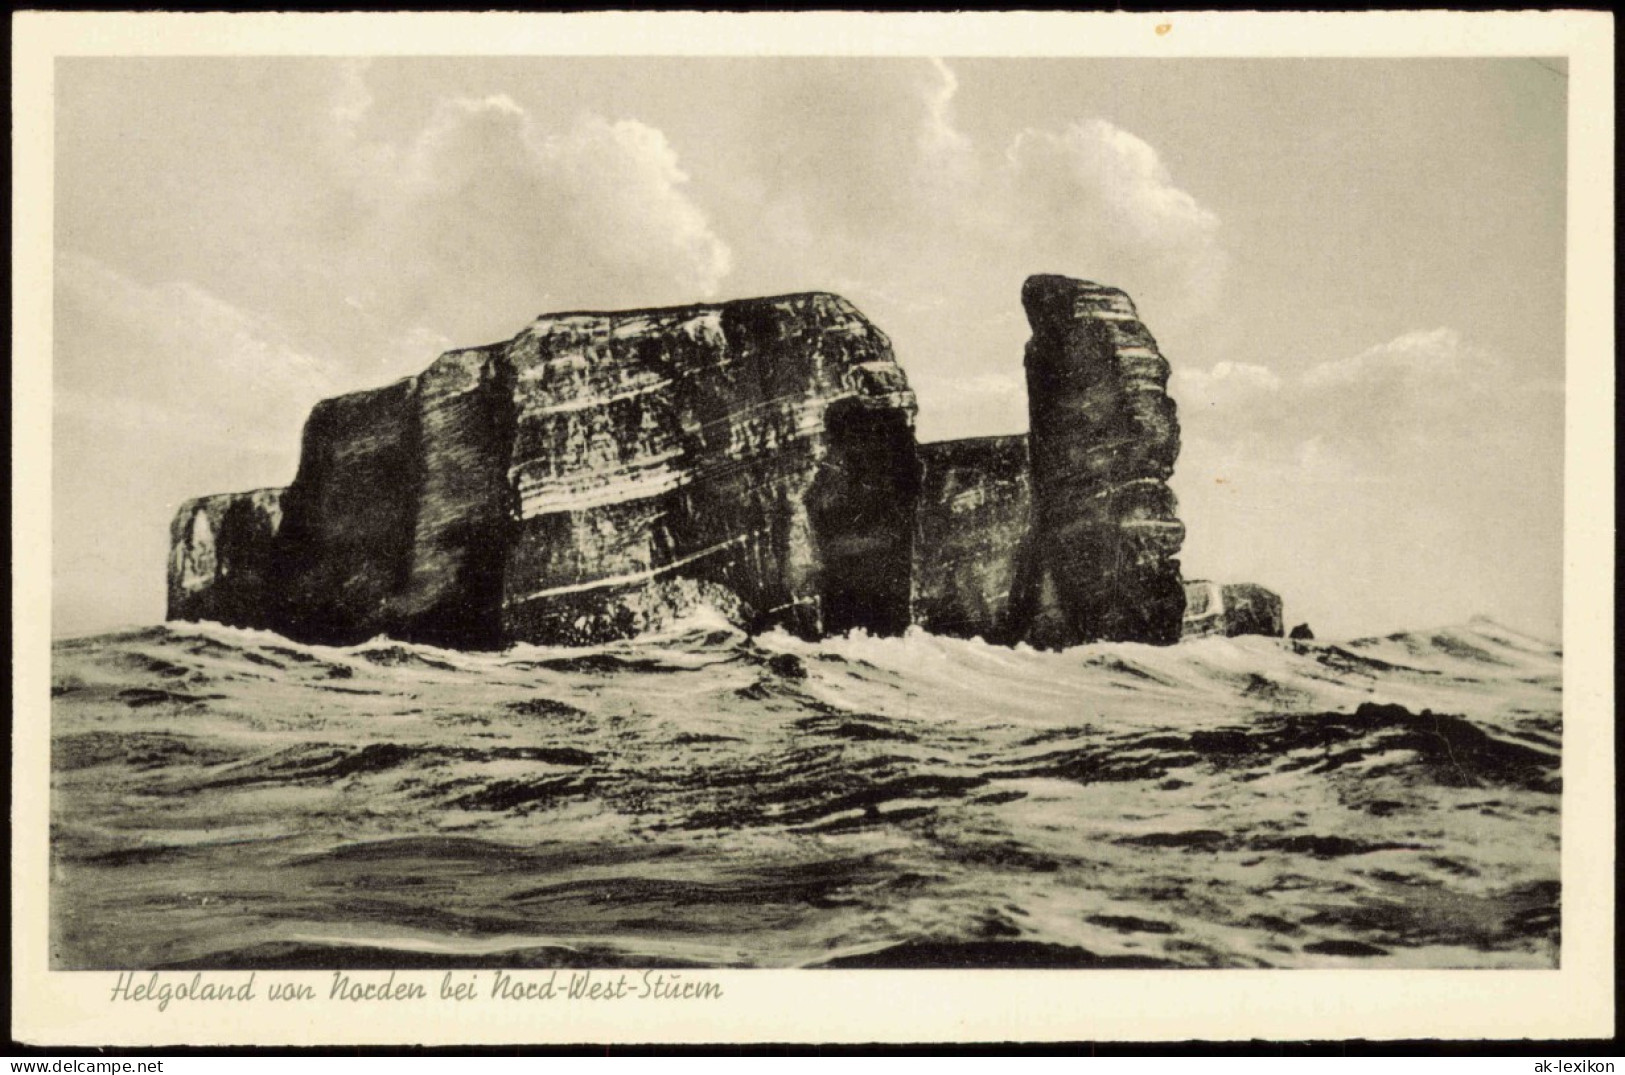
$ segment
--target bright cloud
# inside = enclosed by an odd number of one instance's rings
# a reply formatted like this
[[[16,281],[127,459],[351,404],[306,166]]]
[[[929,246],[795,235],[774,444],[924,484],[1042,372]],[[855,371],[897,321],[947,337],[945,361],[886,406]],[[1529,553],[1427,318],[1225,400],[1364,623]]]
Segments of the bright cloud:
[[[1479,612],[1527,618],[1561,573],[1563,396],[1542,383],[1518,379],[1508,364],[1449,328],[1409,332],[1355,353],[1284,375],[1258,365],[1224,362],[1207,370],[1177,369],[1170,382],[1184,432],[1174,483],[1188,532],[1184,561],[1195,574],[1220,570],[1271,585],[1289,596],[1289,612],[1336,636],[1356,624],[1413,625],[1416,607],[1443,623]],[[1515,565],[1520,586],[1496,592],[1483,587],[1486,572]]]
[[[910,177],[934,209],[946,202],[956,202],[962,220],[978,195],[979,165],[974,144],[956,125],[954,100],[959,88],[958,80],[948,63],[933,59],[929,77],[913,89],[924,106],[915,139],[917,158]]]
[[[634,120],[613,121],[585,113],[563,130],[542,129],[510,96],[443,100],[426,126],[402,145],[374,144],[351,156],[350,183],[358,218],[346,245],[350,260],[347,274],[363,305],[380,317],[464,342],[512,333],[528,318],[552,308],[605,305],[606,296],[639,296],[642,303],[682,302],[713,295],[732,268],[732,252],[684,189],[689,179],[663,132]]]
[[[1509,420],[1530,387],[1516,384],[1504,362],[1466,340],[1453,328],[1412,331],[1348,357],[1315,363],[1296,375],[1283,377],[1262,366],[1223,361],[1208,370],[1177,368],[1169,384],[1189,434],[1195,438],[1227,444],[1246,439],[1258,445],[1258,455],[1275,459],[1302,458],[1307,443],[1333,448],[1348,462],[1365,461],[1380,471],[1408,452],[1474,444],[1497,434],[1498,421]]]
[[[1282,384],[1280,377],[1265,366],[1223,360],[1209,370],[1181,367],[1174,370],[1171,379],[1171,390],[1185,410],[1200,408],[1231,408],[1280,391]]]
[[[951,63],[938,60],[860,69],[813,66],[798,70],[763,115],[780,129],[793,114],[793,131],[763,130],[760,138],[784,149],[767,163],[754,218],[762,226],[740,240],[751,272],[768,265],[772,287],[838,287],[887,329],[910,376],[961,380],[1008,368],[1018,360],[1028,331],[1019,309],[1020,282],[1034,272],[1057,272],[1096,279],[1129,290],[1147,318],[1178,345],[1221,294],[1227,263],[1219,217],[1179,185],[1153,145],[1104,119],[1085,115],[1068,124],[992,134],[961,121],[962,81]],[[921,381],[922,427],[932,434],[1017,432],[1026,426],[1025,405],[996,394],[977,399],[944,392],[939,406],[930,383]]]
[[[1201,308],[1215,300],[1227,262],[1219,242],[1220,220],[1177,185],[1152,145],[1099,117],[1080,121],[1062,131],[1024,130],[1006,151],[1011,213],[1027,247],[1064,263],[1099,266],[1107,281],[1125,288],[1138,298],[1179,296],[1178,308]]]

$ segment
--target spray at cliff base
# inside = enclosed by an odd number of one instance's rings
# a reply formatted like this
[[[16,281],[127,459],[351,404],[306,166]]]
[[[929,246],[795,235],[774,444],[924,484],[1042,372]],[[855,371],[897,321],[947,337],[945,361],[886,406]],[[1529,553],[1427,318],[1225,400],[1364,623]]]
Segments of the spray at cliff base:
[[[58,968],[617,966],[898,967],[1554,967],[1558,954],[1560,650],[1489,622],[1343,643],[1252,637],[1199,639],[1164,648],[1117,642],[1042,653],[922,634],[801,641],[776,631],[752,640],[703,610],[663,633],[597,646],[472,653],[380,640],[346,648],[296,644],[273,633],[188,623],[56,643],[54,657],[52,958]]]

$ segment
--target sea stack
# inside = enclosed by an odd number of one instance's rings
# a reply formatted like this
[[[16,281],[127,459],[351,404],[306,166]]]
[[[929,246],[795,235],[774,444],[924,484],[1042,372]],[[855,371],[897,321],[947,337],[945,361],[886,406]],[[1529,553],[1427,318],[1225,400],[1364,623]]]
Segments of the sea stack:
[[[886,336],[844,298],[822,292],[661,309],[543,315],[509,341],[447,352],[416,377],[320,402],[306,423],[298,472],[289,488],[197,498],[181,505],[170,528],[169,617],[275,630],[299,641],[347,645],[380,635],[456,648],[498,648],[518,641],[581,646],[637,635],[704,604],[750,632],[780,626],[810,639],[849,631],[897,635],[913,623],[939,633],[1055,649],[1093,641],[1177,643],[1187,603],[1176,557],[1184,535],[1167,485],[1180,444],[1165,360],[1122,291],[1060,276],[1033,276],[1021,294],[1034,333],[1026,351],[1031,433],[918,445],[914,398]]]
[[[1101,639],[1171,645],[1180,639],[1185,600],[1177,556],[1185,535],[1168,485],[1180,444],[1175,405],[1165,390],[1171,370],[1128,296],[1117,289],[1055,275],[1035,275],[1026,281],[1021,296],[1033,332],[1025,354],[1029,406],[1033,512],[1031,557],[1023,589],[1024,641],[1053,649]]]
[[[1202,580],[1185,581],[1186,603],[1182,632],[1184,638],[1253,635],[1279,637],[1283,636],[1282,598],[1274,592],[1252,583],[1223,584]],[[1299,626],[1307,632],[1307,625]]]

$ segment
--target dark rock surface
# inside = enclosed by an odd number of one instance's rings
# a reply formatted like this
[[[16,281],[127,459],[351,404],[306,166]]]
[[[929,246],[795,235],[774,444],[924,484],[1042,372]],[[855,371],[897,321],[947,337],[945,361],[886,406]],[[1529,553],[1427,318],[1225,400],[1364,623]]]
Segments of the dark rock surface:
[[[420,442],[420,472],[411,550],[403,586],[393,605],[403,621],[402,637],[442,645],[498,645],[505,636],[500,612],[507,550],[512,542],[512,501],[507,470],[513,433],[513,370],[496,347],[448,352],[417,378],[417,420]]]
[[[1231,635],[1247,634],[1281,638],[1285,633],[1281,596],[1255,583],[1225,584],[1223,591],[1226,617]]]
[[[1293,640],[1313,640],[1315,636],[1310,626],[1306,623],[1300,623],[1292,628],[1288,637]]]
[[[895,635],[914,623],[938,633],[1054,648],[1103,639],[1168,644],[1179,640],[1186,599],[1176,557],[1184,536],[1167,483],[1180,445],[1166,362],[1122,291],[1056,276],[1032,276],[1021,296],[1034,332],[1026,352],[1032,434],[916,445],[914,397],[884,335],[844,299],[823,292],[632,312],[546,314],[508,342],[446,353],[414,378],[320,402],[306,425],[298,474],[286,490],[204,498],[185,504],[172,525],[169,617],[270,628],[300,641],[348,645],[379,635],[471,650],[524,641],[578,646],[636,635],[704,603],[751,632],[779,625],[807,638],[858,630]],[[1223,632],[1279,633],[1279,599],[1226,589]]]
[[[918,482],[913,426],[914,400],[886,337],[843,298],[813,294],[669,310],[543,317],[506,347],[505,357],[515,371],[515,430],[508,474],[515,493],[516,530],[505,570],[501,617],[507,637],[575,643],[634,634],[701,599],[720,604],[754,630],[777,624],[809,637],[861,628],[891,634],[907,627],[913,518]]]
[[[705,601],[753,630],[781,624],[807,637],[862,628],[896,634],[908,625],[918,473],[911,392],[884,335],[837,295],[807,294],[671,309],[543,316],[508,343],[447,353],[422,374],[385,387],[322,401],[307,422],[298,475],[281,500],[284,514],[262,571],[278,583],[252,600],[204,579],[191,533],[217,532],[184,511],[175,521],[170,617],[215,618],[229,608],[237,621],[317,643],[351,643],[380,635],[478,649],[518,640],[578,645],[637,634]]]
[[[1220,584],[1203,580],[1185,581],[1186,609],[1183,624],[1183,637],[1258,635],[1273,637],[1284,636],[1281,596],[1256,584]],[[1294,629],[1295,638],[1299,629],[1307,631],[1306,624]]]
[[[913,621],[933,633],[1006,642],[1017,633],[1010,617],[1010,598],[1028,542],[1031,507],[1031,486],[1027,439],[1024,435],[970,439],[921,445],[922,482],[916,529]]]
[[[1179,640],[1185,601],[1177,555],[1185,537],[1168,484],[1180,444],[1175,404],[1166,391],[1170,368],[1126,293],[1092,283],[1046,274],[1027,279],[1021,296],[1033,333],[1026,349],[1034,512],[1032,565],[1019,599],[1025,641],[1053,649],[1095,640],[1124,640],[1168,644]]]
[[[324,400],[314,408],[305,428],[298,473],[284,496],[284,523],[274,550],[279,599],[272,605],[270,626],[290,638],[327,644],[354,643],[379,634],[405,634],[398,599],[410,570],[421,466],[415,377],[378,389]]]
[[[171,521],[167,587],[169,619],[210,620],[233,626],[265,626],[267,611],[278,598],[273,561],[275,540],[282,525],[284,490],[275,488],[194,498],[183,503]]]

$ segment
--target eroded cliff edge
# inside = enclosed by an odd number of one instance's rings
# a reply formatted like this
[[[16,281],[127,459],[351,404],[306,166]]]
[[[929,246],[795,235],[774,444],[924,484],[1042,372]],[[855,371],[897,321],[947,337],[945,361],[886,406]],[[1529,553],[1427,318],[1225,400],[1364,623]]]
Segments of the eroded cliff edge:
[[[200,498],[182,505],[172,524],[168,615],[273,629],[301,641],[346,644],[381,635],[471,649],[524,641],[578,645],[632,636],[705,602],[750,631],[781,626],[809,638],[859,629],[890,635],[916,623],[933,632],[1055,647],[1103,639],[1167,644],[1179,640],[1186,602],[1176,557],[1184,534],[1166,483],[1178,451],[1178,430],[1165,361],[1124,293],[1068,277],[1035,276],[1022,289],[1033,336],[1026,351],[1032,434],[917,445],[914,398],[886,336],[840,296],[817,293],[653,310],[544,315],[508,342],[446,353],[415,378],[321,402],[306,424],[298,473],[289,488]]]
[[[1036,645],[1057,646],[1102,639],[1125,639],[1169,645],[1179,639],[1185,601],[1177,555],[1185,537],[1168,484],[1180,446],[1176,406],[1165,390],[1171,370],[1127,295],[1116,289],[1051,274],[1028,278],[1021,295],[1033,332],[1026,354],[1033,490],[1033,561],[1023,594],[1024,639]]]
[[[280,519],[241,538],[198,523],[230,509],[231,495],[183,504],[172,530],[197,549],[171,558],[223,563],[250,555],[277,580],[258,603],[218,598],[236,588],[233,575],[171,569],[170,616],[268,627],[306,642],[349,643],[380,635],[477,649],[522,640],[576,645],[636,634],[703,600],[755,631],[779,624],[809,637],[861,628],[888,634],[908,626],[917,467],[913,396],[884,336],[842,297],[806,294],[672,309],[545,315],[507,343],[446,353],[422,374],[382,388],[323,401],[307,421],[297,477],[279,496]]]

